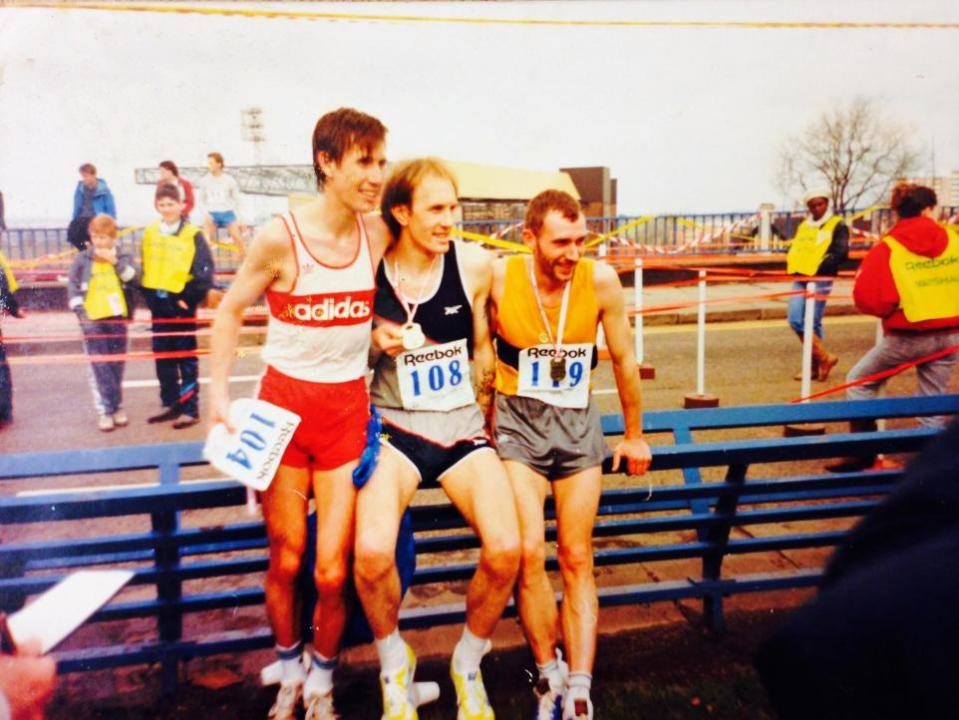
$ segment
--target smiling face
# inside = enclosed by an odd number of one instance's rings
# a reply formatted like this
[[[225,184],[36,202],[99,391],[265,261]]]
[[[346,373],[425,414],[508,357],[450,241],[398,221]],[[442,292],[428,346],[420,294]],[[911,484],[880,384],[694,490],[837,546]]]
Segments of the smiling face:
[[[325,176],[324,191],[334,196],[345,205],[354,211],[364,213],[372,211],[378,204],[383,186],[386,164],[385,143],[378,143],[368,150],[355,144],[344,154],[339,162],[330,161],[324,153],[319,153],[317,160]]]
[[[392,211],[395,218],[402,228],[400,238],[407,238],[424,251],[436,254],[445,254],[449,249],[452,238],[452,230],[458,218],[460,208],[456,191],[452,183],[448,178],[433,174],[429,174],[424,176],[414,190],[411,204],[395,206]]]
[[[524,231],[524,237],[533,251],[534,260],[541,276],[552,280],[557,283],[564,283],[571,280],[577,264],[584,254],[586,237],[588,233],[585,216],[580,212],[572,221],[558,210],[549,210],[543,218],[542,226],[535,236],[528,230]]]
[[[155,200],[155,206],[166,224],[171,225],[179,222],[182,210],[182,203],[169,197],[161,197]]]

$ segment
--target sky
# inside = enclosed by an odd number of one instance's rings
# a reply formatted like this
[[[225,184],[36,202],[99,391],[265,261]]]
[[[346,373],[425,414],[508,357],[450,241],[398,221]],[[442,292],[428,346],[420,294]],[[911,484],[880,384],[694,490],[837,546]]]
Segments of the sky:
[[[754,210],[763,201],[790,208],[798,199],[776,188],[777,153],[783,142],[830,109],[857,96],[875,101],[885,119],[907,125],[923,155],[922,173],[959,170],[959,28],[731,28],[715,24],[734,21],[891,22],[959,23],[959,4],[952,2],[891,2],[681,1],[670,2],[242,3],[232,7],[366,15],[605,21],[607,25],[569,25],[265,18],[176,13],[37,8],[0,4],[0,189],[5,194],[7,225],[67,225],[80,163],[93,162],[114,191],[121,223],[139,223],[153,218],[152,189],[134,184],[133,170],[173,158],[180,166],[204,165],[207,151],[220,151],[230,165],[254,164],[254,146],[241,138],[241,110],[262,106],[266,138],[259,157],[265,163],[308,164],[311,129],[321,113],[349,105],[378,116],[389,128],[387,155],[392,159],[429,154],[456,160],[548,170],[571,166],[607,165],[618,180],[620,214]],[[652,20],[713,25],[627,26],[616,22]],[[242,211],[251,216],[265,207],[245,196]]]

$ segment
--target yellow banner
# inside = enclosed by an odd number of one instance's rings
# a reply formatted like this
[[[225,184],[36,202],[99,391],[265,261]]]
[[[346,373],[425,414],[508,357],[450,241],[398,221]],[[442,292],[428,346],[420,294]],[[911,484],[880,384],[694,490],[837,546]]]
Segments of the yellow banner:
[[[454,228],[453,233],[461,238],[503,249],[519,252],[530,253],[529,248],[522,244],[495,238],[485,235],[464,230],[458,228]]]

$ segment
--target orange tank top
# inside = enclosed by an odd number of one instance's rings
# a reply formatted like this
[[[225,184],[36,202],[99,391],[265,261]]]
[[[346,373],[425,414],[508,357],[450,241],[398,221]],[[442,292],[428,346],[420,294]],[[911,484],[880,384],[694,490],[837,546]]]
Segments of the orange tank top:
[[[530,280],[529,263],[533,260],[527,255],[517,255],[507,258],[502,298],[498,306],[494,331],[497,338],[520,350],[549,342],[550,335],[555,341],[561,306],[542,307],[551,325],[547,334]],[[571,283],[566,323],[561,343],[595,343],[599,318],[599,308],[594,285],[594,260],[582,259],[577,264]],[[495,385],[497,391],[509,395],[516,395],[518,374],[515,366],[502,359],[507,353],[500,347],[497,359]]]

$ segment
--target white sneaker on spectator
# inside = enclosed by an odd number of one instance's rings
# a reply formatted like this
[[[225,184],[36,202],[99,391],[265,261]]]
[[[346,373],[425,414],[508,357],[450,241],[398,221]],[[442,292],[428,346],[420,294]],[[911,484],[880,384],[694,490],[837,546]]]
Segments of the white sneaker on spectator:
[[[109,432],[115,429],[115,422],[113,417],[109,415],[100,415],[98,422],[98,429],[103,432]]]

